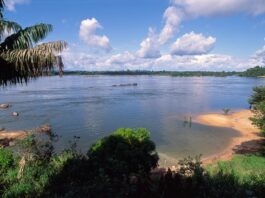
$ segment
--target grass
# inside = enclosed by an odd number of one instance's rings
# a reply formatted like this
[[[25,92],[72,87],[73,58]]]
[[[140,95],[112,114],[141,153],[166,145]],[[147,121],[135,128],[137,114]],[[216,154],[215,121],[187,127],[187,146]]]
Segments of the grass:
[[[239,182],[243,184],[251,182],[251,179],[252,181],[254,176],[256,180],[260,180],[265,179],[265,157],[260,155],[236,155],[232,160],[228,161],[220,161],[207,167],[207,171],[212,175],[216,175],[218,172],[222,172],[224,174],[231,174],[235,175],[238,179]]]

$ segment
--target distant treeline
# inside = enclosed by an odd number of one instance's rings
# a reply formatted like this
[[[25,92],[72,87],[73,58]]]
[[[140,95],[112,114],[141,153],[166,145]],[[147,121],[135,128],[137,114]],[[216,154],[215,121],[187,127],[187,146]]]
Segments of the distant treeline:
[[[265,67],[257,66],[253,68],[251,68],[249,69],[244,72],[241,73],[240,76],[247,77],[265,77]]]
[[[238,75],[241,73],[239,72],[234,72],[236,71],[230,72],[221,71],[223,72],[202,71],[152,71],[134,70],[135,71],[129,70],[125,70],[127,71],[66,71],[65,70],[64,75],[149,75],[168,76],[184,77],[201,76],[213,76],[222,77],[229,76]]]
[[[64,75],[152,75],[163,76],[184,77],[194,77],[207,76],[222,77],[231,76],[252,77],[265,77],[265,67],[257,66],[255,67],[247,70],[243,72],[239,72],[233,71],[229,72],[223,71],[158,71],[138,70],[134,70],[114,71],[66,71],[65,70]],[[58,72],[55,72],[55,75],[58,75]]]

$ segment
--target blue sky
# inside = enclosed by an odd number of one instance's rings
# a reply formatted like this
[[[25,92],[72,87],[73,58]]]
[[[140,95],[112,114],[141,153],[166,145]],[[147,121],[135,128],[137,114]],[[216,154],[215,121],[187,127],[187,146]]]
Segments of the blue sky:
[[[66,69],[71,70],[120,70],[131,69],[154,70],[210,70],[214,71],[225,70],[242,70],[257,65],[265,65],[265,0],[144,0],[44,0],[6,0],[7,10],[5,14],[6,18],[19,22],[22,26],[29,26],[41,22],[54,24],[54,30],[46,40],[48,41],[59,40],[68,41],[69,47],[63,54]]]

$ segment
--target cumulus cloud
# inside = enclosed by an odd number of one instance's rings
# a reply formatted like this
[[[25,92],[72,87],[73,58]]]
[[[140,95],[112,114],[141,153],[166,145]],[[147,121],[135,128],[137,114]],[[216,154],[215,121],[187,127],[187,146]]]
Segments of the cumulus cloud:
[[[171,46],[171,54],[178,55],[193,55],[206,54],[210,52],[213,48],[215,44],[216,40],[216,38],[210,37],[212,36],[206,37],[202,34],[197,34],[193,32],[185,34],[182,37],[178,38],[176,42]]]
[[[257,50],[253,56],[252,56],[250,60],[250,64],[254,66],[264,66],[265,64],[265,47],[264,45],[261,49]]]
[[[265,13],[265,1],[263,0],[198,0],[172,0],[172,3],[176,6],[181,7],[184,12],[188,15],[190,15],[194,17],[219,15],[232,14],[236,12],[240,13],[247,13],[253,15],[257,15]]]
[[[160,48],[171,40],[179,31],[181,23],[185,20],[189,20],[200,17],[216,16],[237,13],[243,13],[253,15],[257,15],[265,13],[265,0],[177,0],[173,0],[171,6],[166,9],[163,16],[164,22],[164,26],[157,33],[150,27],[148,36],[142,40],[139,51],[133,52],[121,52],[110,56],[104,57],[94,54],[88,54],[74,51],[65,53],[64,56],[66,68],[71,69],[72,68],[86,70],[96,70],[100,71],[105,70],[160,70],[183,71],[201,70],[208,71],[242,71],[253,66],[265,64],[265,46],[249,58],[241,59],[225,54],[209,54],[214,47],[216,42],[216,38],[193,32],[187,33],[176,40],[171,46],[170,52],[166,52],[161,55]],[[96,31],[103,28],[95,18],[82,20],[80,27],[80,38],[90,46],[104,49],[107,51],[111,49],[110,43],[107,36],[99,36]]]
[[[126,64],[135,60],[135,56],[131,53],[127,51],[126,52],[117,54],[112,56],[108,59],[106,61],[106,65],[121,65]]]
[[[165,54],[157,58],[149,59],[142,58],[132,53],[127,51],[122,53],[115,54],[109,57],[103,57],[98,55],[92,54],[87,54],[82,52],[78,52],[74,50],[68,50],[63,53],[63,57],[65,65],[66,70],[88,70],[92,71],[117,70],[158,70],[181,71],[192,71],[196,70],[209,71],[242,71],[246,69],[257,65],[257,63],[261,60],[253,57],[248,59],[239,59],[235,57],[229,55],[223,54],[213,54],[191,55],[177,56],[169,54]]]
[[[159,43],[161,44],[165,44],[168,40],[174,36],[179,29],[183,16],[183,14],[181,10],[175,7],[171,6],[169,7],[168,7],[164,13],[165,25],[162,30],[159,36]]]
[[[90,19],[86,19],[82,21],[81,22],[79,34],[81,40],[82,40],[88,45],[94,47],[103,49],[107,51],[110,51],[112,48],[108,37],[104,35],[102,36],[96,34],[96,31],[103,28],[98,21],[94,18]]]
[[[161,56],[160,51],[159,49],[160,45],[158,42],[158,38],[156,34],[152,28],[149,28],[149,34],[147,38],[141,42],[140,46],[141,46],[140,50],[138,50],[137,55],[142,58],[156,58]]]
[[[21,4],[30,2],[30,0],[6,0],[5,3],[6,6],[9,11],[14,11],[15,10],[15,6],[18,4]]]

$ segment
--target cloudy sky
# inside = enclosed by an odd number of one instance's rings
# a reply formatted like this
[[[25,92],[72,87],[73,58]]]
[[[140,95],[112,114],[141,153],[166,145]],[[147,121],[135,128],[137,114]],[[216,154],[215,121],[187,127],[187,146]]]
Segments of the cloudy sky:
[[[66,40],[69,45],[68,49],[63,53],[64,61],[67,70],[172,70],[194,70],[229,71],[234,70],[238,71],[258,65],[265,65],[265,0],[44,0],[6,0],[6,18],[17,21],[25,27],[40,22],[50,23],[54,25],[54,30],[46,40]]]

